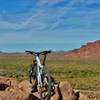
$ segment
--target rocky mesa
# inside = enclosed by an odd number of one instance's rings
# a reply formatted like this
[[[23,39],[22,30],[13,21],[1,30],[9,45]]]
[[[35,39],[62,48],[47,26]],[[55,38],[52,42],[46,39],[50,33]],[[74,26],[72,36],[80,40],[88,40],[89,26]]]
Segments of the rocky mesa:
[[[91,59],[95,59],[100,58],[100,40],[98,40],[94,42],[90,42],[85,45],[81,46],[79,49],[75,49],[68,52],[65,56],[67,59],[71,59],[69,58],[74,59],[87,59],[85,58],[89,59],[87,58]]]

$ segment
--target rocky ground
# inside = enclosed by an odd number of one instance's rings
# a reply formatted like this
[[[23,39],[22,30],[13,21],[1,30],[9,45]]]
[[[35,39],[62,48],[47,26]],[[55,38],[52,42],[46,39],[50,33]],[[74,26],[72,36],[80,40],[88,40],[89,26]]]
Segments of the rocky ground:
[[[32,87],[32,86],[27,80],[21,81],[23,82],[19,82],[14,78],[10,78],[0,77],[0,100],[41,100],[38,98],[38,94],[36,93],[31,93]],[[71,84],[67,81],[62,81],[64,82],[60,82],[60,83],[55,85],[55,93],[51,98],[51,100],[90,100],[89,97],[88,97],[85,95],[81,93],[74,90],[73,89],[71,86]]]

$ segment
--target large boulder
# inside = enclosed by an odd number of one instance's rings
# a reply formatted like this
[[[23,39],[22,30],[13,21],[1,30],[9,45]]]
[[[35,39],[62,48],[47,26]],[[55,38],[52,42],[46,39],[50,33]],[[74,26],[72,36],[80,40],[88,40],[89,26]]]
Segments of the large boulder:
[[[14,78],[9,78],[0,76],[0,90],[3,91],[7,89],[5,88],[12,87],[16,87],[17,86],[19,82]]]
[[[29,84],[31,83],[27,80],[25,80],[23,81],[18,84],[18,88],[23,91],[30,93],[32,90],[32,84]]]
[[[0,96],[0,100],[39,100],[38,97],[37,97],[30,93],[24,92],[20,90],[16,90],[12,91],[7,91],[1,94],[3,95]]]
[[[68,81],[62,81],[64,82],[60,82],[59,86],[60,94],[60,99],[63,100],[75,100],[76,98],[75,94],[71,85]]]
[[[32,85],[26,80],[25,80],[19,83],[15,78],[10,78],[0,77],[0,100],[34,100],[32,99],[37,100],[39,100],[37,97],[32,94],[31,95]]]
[[[55,93],[51,98],[51,100],[89,100],[89,98],[85,95],[81,93],[78,91],[74,91],[74,90],[71,85],[68,81],[63,81],[61,82],[55,86],[55,91],[54,89]]]

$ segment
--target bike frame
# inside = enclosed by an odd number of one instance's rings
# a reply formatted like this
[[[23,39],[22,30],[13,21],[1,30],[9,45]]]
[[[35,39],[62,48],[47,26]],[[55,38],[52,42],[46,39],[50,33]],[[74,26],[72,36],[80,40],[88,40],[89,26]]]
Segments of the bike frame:
[[[36,68],[37,66],[36,70],[37,69],[36,71],[38,72],[36,72],[37,76],[37,88],[40,89],[39,87],[42,87],[42,77],[41,77],[43,73],[43,65],[41,63],[38,55],[36,55],[36,59],[35,57],[37,64]]]

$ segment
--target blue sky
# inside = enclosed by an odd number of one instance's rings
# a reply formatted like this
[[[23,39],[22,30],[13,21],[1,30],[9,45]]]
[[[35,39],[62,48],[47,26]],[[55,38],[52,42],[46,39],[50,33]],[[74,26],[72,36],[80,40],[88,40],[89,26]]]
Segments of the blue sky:
[[[100,40],[100,0],[0,0],[0,50],[3,51],[23,51],[28,49],[33,50],[33,49],[38,50],[48,49],[59,50],[69,50],[74,48],[78,48],[82,45],[88,42],[93,41]]]

